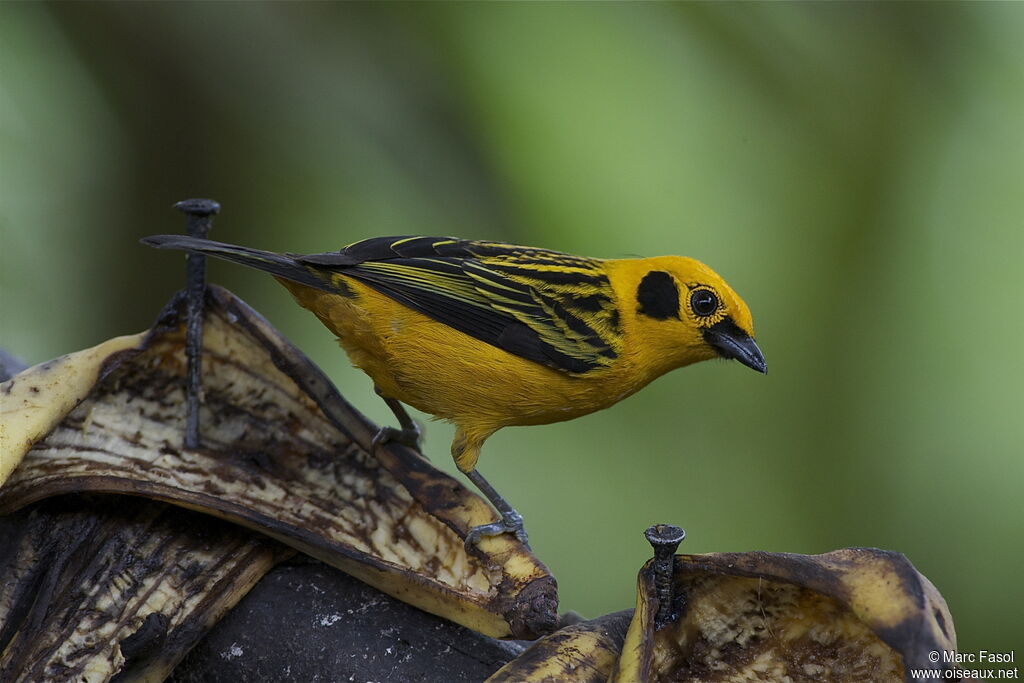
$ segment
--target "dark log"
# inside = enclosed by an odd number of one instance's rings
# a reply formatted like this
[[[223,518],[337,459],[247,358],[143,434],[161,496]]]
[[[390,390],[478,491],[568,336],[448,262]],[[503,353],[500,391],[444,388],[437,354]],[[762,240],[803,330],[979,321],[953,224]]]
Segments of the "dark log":
[[[402,603],[325,564],[301,556],[270,571],[187,656],[168,679],[174,683],[349,681],[407,681],[446,683],[482,681],[525,649],[521,643],[494,640]]]

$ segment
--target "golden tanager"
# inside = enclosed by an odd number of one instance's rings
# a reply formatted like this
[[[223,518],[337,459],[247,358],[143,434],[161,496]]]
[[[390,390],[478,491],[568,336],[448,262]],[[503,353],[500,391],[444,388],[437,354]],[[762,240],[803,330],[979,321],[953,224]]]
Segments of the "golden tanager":
[[[504,426],[545,424],[566,420],[611,406],[672,369],[715,357],[734,359],[759,372],[766,372],[766,362],[754,339],[750,309],[716,272],[694,259],[676,256],[618,259],[587,258],[544,249],[492,242],[417,236],[370,238],[329,253],[306,255],[275,253],[185,236],[161,235],[142,239],[146,245],[208,254],[271,273],[336,336],[354,364],[368,374],[403,428],[384,428],[376,441],[393,439],[418,446],[419,430],[402,403],[456,424],[451,450],[456,464],[500,511],[501,521],[472,528],[465,542],[474,543],[482,536],[511,532],[524,542],[528,541],[521,517],[475,469],[483,442]]]

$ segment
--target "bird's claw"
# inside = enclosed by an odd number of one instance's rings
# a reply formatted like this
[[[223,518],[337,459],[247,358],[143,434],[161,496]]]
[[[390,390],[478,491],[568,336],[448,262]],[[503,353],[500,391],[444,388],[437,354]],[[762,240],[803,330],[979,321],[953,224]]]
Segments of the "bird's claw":
[[[501,520],[491,523],[477,526],[470,529],[465,540],[465,545],[468,549],[475,545],[485,536],[494,536],[506,533],[512,533],[528,550],[530,547],[522,516],[514,510],[502,514]]]
[[[396,442],[411,448],[422,454],[421,447],[422,431],[418,424],[415,424],[410,428],[399,429],[394,427],[386,426],[381,427],[373,438],[371,445],[372,450],[391,442]]]

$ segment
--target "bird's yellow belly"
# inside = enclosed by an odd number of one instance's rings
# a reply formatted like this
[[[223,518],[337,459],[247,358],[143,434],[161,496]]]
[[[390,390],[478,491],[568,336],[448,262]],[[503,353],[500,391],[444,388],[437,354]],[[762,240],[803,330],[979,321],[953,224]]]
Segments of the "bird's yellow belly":
[[[424,412],[451,421],[476,433],[490,433],[504,426],[542,424],[566,420],[604,408],[639,388],[626,385],[619,379],[625,375],[609,368],[582,375],[568,375],[512,354],[453,329],[412,310],[358,282],[344,278],[353,296],[335,295],[281,279],[302,306],[312,311],[336,336],[354,364],[370,376],[384,396],[397,399]]]

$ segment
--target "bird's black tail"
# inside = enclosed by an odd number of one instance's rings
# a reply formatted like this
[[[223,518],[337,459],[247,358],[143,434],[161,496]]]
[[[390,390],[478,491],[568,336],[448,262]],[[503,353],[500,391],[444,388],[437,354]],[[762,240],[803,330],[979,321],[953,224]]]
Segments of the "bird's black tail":
[[[156,235],[140,239],[143,244],[162,249],[176,249],[209,255],[267,272],[279,277],[328,291],[335,291],[328,278],[318,276],[314,270],[300,263],[292,256],[182,235]]]

